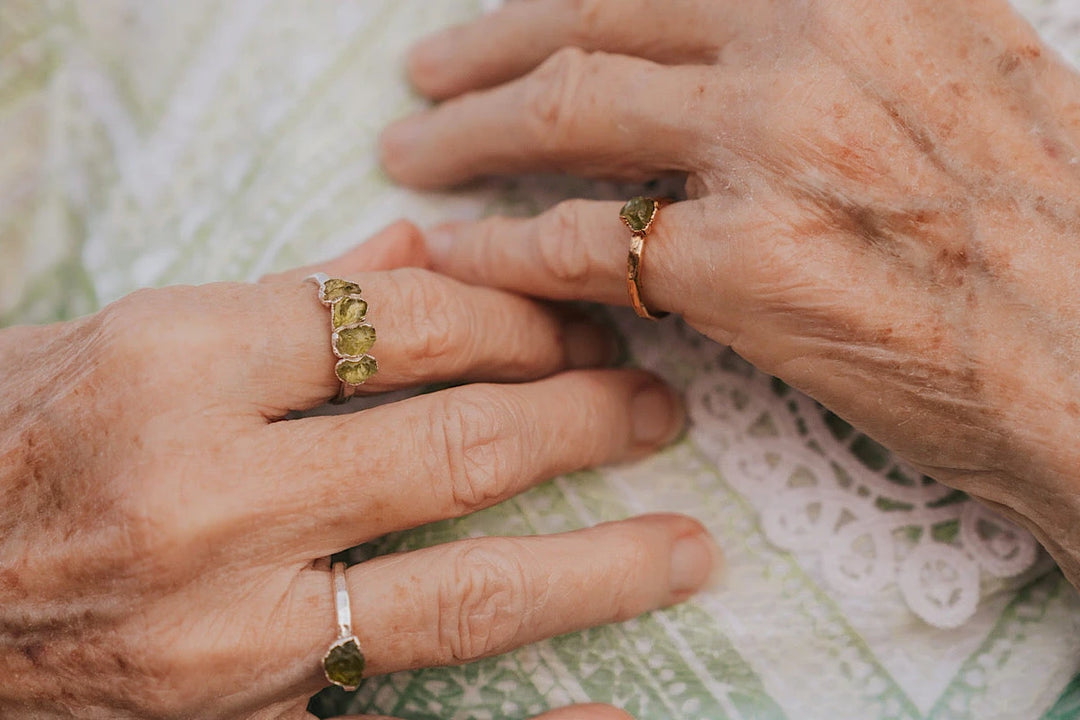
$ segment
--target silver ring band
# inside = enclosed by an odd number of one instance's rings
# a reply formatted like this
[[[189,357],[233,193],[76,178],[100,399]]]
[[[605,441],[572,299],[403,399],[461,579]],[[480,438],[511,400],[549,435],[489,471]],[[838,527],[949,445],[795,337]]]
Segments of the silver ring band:
[[[345,573],[346,565],[343,561],[332,564],[331,574],[338,629],[338,637],[325,654],[322,663],[324,673],[328,681],[348,691],[355,691],[363,678],[366,660],[358,639],[353,633],[350,601]]]

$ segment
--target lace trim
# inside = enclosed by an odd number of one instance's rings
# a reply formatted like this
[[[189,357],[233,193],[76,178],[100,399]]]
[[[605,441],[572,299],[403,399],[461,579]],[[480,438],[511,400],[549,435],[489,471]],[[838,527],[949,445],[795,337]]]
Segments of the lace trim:
[[[713,369],[700,375],[687,390],[694,442],[722,471],[727,481],[749,500],[759,514],[764,532],[772,544],[819,563],[824,578],[835,591],[869,597],[897,586],[908,607],[926,622],[945,629],[960,626],[973,615],[979,602],[982,577],[1011,578],[1031,569],[1041,552],[1033,536],[963,495],[927,478],[805,396],[752,369],[727,350]]]

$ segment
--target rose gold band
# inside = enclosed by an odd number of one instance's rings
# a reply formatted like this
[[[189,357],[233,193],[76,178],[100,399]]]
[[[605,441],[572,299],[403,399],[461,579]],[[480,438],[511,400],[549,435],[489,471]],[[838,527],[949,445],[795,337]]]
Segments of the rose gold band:
[[[621,220],[632,232],[627,263],[627,289],[631,304],[636,314],[643,319],[657,320],[666,316],[667,312],[650,312],[642,299],[642,282],[643,256],[648,232],[651,228],[661,207],[668,203],[668,200],[654,198],[636,197],[627,202],[620,213]]]

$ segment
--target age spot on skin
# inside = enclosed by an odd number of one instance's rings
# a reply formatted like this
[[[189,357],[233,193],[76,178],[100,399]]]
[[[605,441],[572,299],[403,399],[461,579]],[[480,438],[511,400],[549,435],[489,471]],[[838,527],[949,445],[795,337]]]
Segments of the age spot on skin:
[[[37,667],[41,665],[45,651],[44,645],[35,642],[26,644],[20,646],[20,650],[23,655],[33,666]]]
[[[1028,45],[1022,47],[1015,51],[1006,51],[1000,55],[997,62],[998,70],[1002,75],[1007,76],[1014,72],[1026,61],[1032,61],[1041,57],[1042,51],[1038,46]]]
[[[1071,205],[1040,195],[1035,198],[1032,207],[1036,213],[1047,221],[1059,232],[1063,234],[1071,233],[1080,228],[1080,214]]]
[[[1049,138],[1042,138],[1042,147],[1047,156],[1053,160],[1060,160],[1065,154],[1061,144]]]
[[[903,116],[896,104],[890,101],[883,101],[882,105],[889,118],[898,129],[913,142],[917,149],[925,154],[930,155],[936,149],[936,145],[932,137],[922,128],[918,127]]]
[[[1011,52],[1007,52],[998,57],[998,72],[1003,75],[1007,76],[1014,72],[1021,64],[1020,58],[1015,54]]]
[[[110,659],[112,666],[116,668],[121,674],[127,674],[131,668],[131,663],[123,654],[114,651],[110,653]]]
[[[947,85],[953,95],[959,98],[968,98],[971,92],[971,87],[964,83],[956,82],[952,82]]]
[[[0,569],[0,591],[13,594],[17,593],[22,594],[23,587],[23,583],[19,575],[14,568],[9,568]]]
[[[944,284],[959,287],[964,284],[967,272],[971,262],[966,248],[955,249],[943,248],[938,252],[935,261],[936,274]]]

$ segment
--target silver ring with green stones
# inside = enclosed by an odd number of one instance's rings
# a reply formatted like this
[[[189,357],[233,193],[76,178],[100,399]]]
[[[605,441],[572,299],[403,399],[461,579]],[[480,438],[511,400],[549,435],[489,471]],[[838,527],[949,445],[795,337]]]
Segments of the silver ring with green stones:
[[[366,661],[359,642],[353,633],[351,623],[351,609],[345,573],[346,564],[342,562],[332,563],[332,575],[339,637],[329,648],[322,661],[324,673],[328,681],[348,691],[355,691],[362,680]]]
[[[332,351],[338,359],[335,368],[335,373],[341,384],[339,392],[331,402],[342,403],[352,397],[357,387],[375,375],[378,370],[377,360],[368,353],[376,339],[375,327],[365,321],[369,304],[361,297],[361,289],[357,284],[344,280],[332,278],[318,271],[305,279],[318,284],[320,302],[330,309]]]

